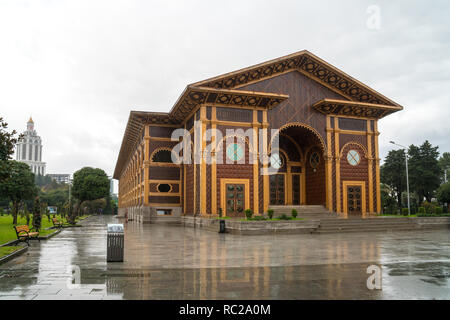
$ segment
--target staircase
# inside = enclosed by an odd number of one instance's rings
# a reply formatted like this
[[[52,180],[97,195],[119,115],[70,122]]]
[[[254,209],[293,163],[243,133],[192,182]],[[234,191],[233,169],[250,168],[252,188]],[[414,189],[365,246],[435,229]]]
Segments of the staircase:
[[[311,233],[317,234],[346,232],[344,233],[355,232],[376,232],[410,230],[415,230],[419,228],[418,224],[413,219],[405,218],[374,218],[362,219],[355,218],[351,219],[329,219],[321,220],[319,227]]]
[[[292,209],[296,209],[298,213],[298,218],[306,218],[310,220],[334,219],[339,218],[337,214],[329,212],[324,206],[320,205],[287,205],[283,206],[270,206],[269,208],[274,210],[274,217],[278,217],[284,214],[290,217]]]

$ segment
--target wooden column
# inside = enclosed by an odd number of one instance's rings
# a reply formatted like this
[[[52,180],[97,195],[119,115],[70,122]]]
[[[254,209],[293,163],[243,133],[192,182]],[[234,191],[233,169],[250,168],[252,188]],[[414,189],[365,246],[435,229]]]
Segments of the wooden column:
[[[372,136],[373,132],[372,132],[370,124],[370,120],[367,120],[367,133],[368,165],[368,180],[369,188],[368,186],[369,198],[369,212],[371,215],[374,211],[373,187],[373,167],[372,146]]]
[[[216,147],[216,132],[217,126],[216,107],[212,107],[211,114],[211,121],[212,135],[211,142],[212,146],[212,150],[211,179],[211,213],[214,215],[218,214],[217,207],[217,180]],[[224,210],[224,208],[221,209]]]
[[[149,204],[149,192],[150,194],[149,185],[149,175],[150,153],[150,127],[149,125],[145,125],[144,140],[144,206],[148,206]]]
[[[200,215],[206,215],[206,177],[206,161],[204,155],[205,150],[206,152],[206,141],[204,135],[206,131],[206,107],[201,105],[200,110],[201,132],[200,134],[201,150],[200,179]]]
[[[258,143],[258,131],[259,125],[257,116],[258,112],[257,110],[253,110],[253,139],[252,143],[253,149],[249,151],[252,152],[253,168],[253,204],[254,210],[253,210],[255,214],[259,214],[259,168],[258,164],[259,160]]]
[[[263,204],[263,208],[264,212],[267,212],[269,205],[269,179],[267,167],[267,163],[263,164],[263,174],[264,172],[263,181],[264,191]],[[263,151],[262,149],[263,155],[263,159],[266,159],[268,156],[267,152],[268,146],[268,135],[267,131],[269,125],[267,121],[267,110],[263,110],[263,118],[262,131],[263,129],[262,139],[263,139],[262,143]]]
[[[329,211],[333,211],[333,202],[332,195],[333,197],[332,183],[332,159],[331,130],[331,121],[330,116],[327,116],[326,121],[327,143],[326,157],[325,161],[326,161],[325,165],[326,175],[326,206]]]
[[[335,147],[335,156],[336,178],[336,212],[340,213],[341,212],[341,191],[340,170],[340,153],[339,132],[339,124],[337,116],[336,118],[335,116],[334,121]]]
[[[381,213],[381,204],[380,183],[380,161],[379,154],[378,135],[379,137],[378,125],[377,120],[374,120],[374,126],[375,152],[375,160],[376,180],[376,189],[377,209],[377,213]]]

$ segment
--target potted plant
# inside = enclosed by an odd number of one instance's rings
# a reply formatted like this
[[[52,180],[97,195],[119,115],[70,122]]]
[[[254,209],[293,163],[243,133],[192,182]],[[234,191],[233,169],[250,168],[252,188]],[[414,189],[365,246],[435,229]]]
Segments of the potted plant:
[[[268,209],[267,212],[269,219],[272,219],[273,218],[274,210],[272,209]]]
[[[292,209],[291,214],[294,219],[297,217],[298,213],[296,209]]]
[[[247,220],[249,220],[253,217],[252,216],[253,213],[251,209],[247,209],[246,208],[245,213]]]

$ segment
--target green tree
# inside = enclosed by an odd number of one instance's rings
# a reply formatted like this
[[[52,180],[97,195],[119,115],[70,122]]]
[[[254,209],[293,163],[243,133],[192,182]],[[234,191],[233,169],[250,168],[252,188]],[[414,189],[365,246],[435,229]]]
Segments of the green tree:
[[[449,204],[450,202],[450,182],[448,182],[446,183],[441,185],[438,189],[436,194],[437,196],[438,201],[442,204],[446,204],[445,203]]]
[[[108,177],[105,172],[101,169],[96,169],[89,167],[84,167],[74,173],[72,192],[73,196],[82,202],[88,200],[90,201],[98,199],[103,198],[109,195],[110,183]]]
[[[441,176],[442,178],[441,180],[444,184],[446,181],[444,180],[445,174],[445,170],[447,170],[447,183],[450,179],[449,180],[450,170],[450,152],[444,152],[438,161],[440,169],[441,169]]]
[[[43,190],[41,190],[40,195],[41,201],[46,202],[49,206],[53,206],[62,207],[68,200],[68,187],[57,189],[47,191]]]
[[[35,230],[39,230],[41,226],[41,210],[42,210],[39,198],[40,197],[36,196],[35,199],[33,210],[33,219],[32,221],[33,227]]]
[[[401,196],[402,192],[406,190],[406,173],[405,154],[404,150],[391,150],[386,157],[384,163],[380,169],[381,182],[389,187],[395,194],[397,198],[397,203],[400,207],[401,203]],[[392,197],[392,194],[388,195]],[[389,204],[392,205],[392,203]]]
[[[425,198],[430,203],[436,189],[440,186],[440,178],[441,170],[438,163],[439,152],[438,151],[438,146],[434,147],[426,140],[420,147],[418,147],[411,145],[408,152],[409,158],[409,167],[410,187],[411,191],[415,191],[418,195],[420,204]]]
[[[14,152],[15,145],[16,145],[21,136],[15,137],[15,136],[17,132],[14,130],[11,132],[6,131],[8,124],[4,121],[2,117],[0,117],[0,161],[4,161],[9,160]]]
[[[5,178],[0,181],[0,194],[12,202],[13,220],[13,224],[17,224],[17,216],[20,202],[24,200],[31,199],[37,192],[34,182],[34,175],[27,164],[11,160],[0,161],[0,172],[7,173]]]

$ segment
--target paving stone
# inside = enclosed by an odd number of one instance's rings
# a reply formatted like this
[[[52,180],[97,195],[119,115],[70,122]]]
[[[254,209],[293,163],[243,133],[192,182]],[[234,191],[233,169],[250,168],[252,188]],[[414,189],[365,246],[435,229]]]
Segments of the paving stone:
[[[106,224],[117,222],[113,216],[96,216],[83,221],[84,228],[64,229],[61,233],[49,240],[31,244],[28,254],[0,265],[0,299],[103,299],[107,300],[124,299],[253,299],[257,300],[274,299],[450,299],[450,238],[447,230],[357,233],[348,234],[292,235],[266,235],[244,236],[218,233],[172,225],[143,225],[131,222],[125,225],[125,261],[121,263],[106,263]],[[371,265],[382,266],[382,290],[368,290],[367,285],[367,268]],[[81,288],[69,289],[66,281],[74,277],[68,269],[72,265],[75,272],[80,271]]]

